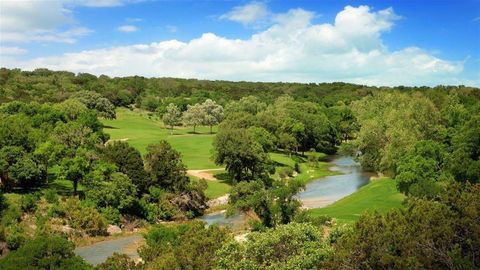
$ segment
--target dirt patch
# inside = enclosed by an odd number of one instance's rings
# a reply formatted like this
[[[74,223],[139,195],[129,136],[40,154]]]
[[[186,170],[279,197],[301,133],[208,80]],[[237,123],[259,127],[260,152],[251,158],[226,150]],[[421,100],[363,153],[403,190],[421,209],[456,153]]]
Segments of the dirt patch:
[[[217,171],[224,170],[224,168],[220,168],[218,169],[213,169],[195,170],[187,170],[187,174],[198,178],[200,179],[204,178],[202,179],[213,181],[217,181],[217,180],[213,174],[212,171]]]

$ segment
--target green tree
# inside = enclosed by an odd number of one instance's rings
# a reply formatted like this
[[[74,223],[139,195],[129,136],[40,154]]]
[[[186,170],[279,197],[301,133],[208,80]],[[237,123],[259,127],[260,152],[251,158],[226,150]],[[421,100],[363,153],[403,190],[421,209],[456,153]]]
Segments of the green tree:
[[[144,266],[146,270],[161,269],[214,269],[217,261],[215,253],[222,245],[226,241],[231,239],[228,229],[212,226],[205,227],[205,223],[196,221],[191,223],[171,226],[157,225],[149,231],[149,233],[145,236],[147,244],[141,248],[139,253],[145,262]]]
[[[478,256],[480,252],[480,225],[477,221],[480,214],[480,187],[469,185],[462,187],[458,183],[447,186],[445,193],[440,196],[438,201],[433,201],[421,199],[411,200],[406,208],[394,210],[384,215],[377,213],[363,215],[355,225],[353,230],[342,235],[335,246],[335,250],[332,262],[328,268],[334,268],[340,265],[347,269],[476,269],[480,267]]]
[[[452,139],[452,145],[453,151],[450,156],[449,159],[450,170],[458,181],[463,181],[480,182],[480,114],[476,114],[462,126],[455,133]]]
[[[246,129],[221,129],[216,136],[213,143],[214,149],[214,155],[215,163],[219,165],[225,165],[228,172],[236,181],[251,180],[261,178],[265,178],[271,170],[270,161],[268,155],[264,151],[262,147],[252,136]]]
[[[119,171],[127,175],[137,187],[139,192],[143,193],[147,192],[149,187],[152,180],[145,170],[142,157],[139,151],[135,148],[131,146],[126,142],[118,141],[114,141],[107,144],[103,151],[104,156],[106,160],[116,165]]]
[[[178,107],[175,104],[171,103],[166,107],[166,110],[164,114],[163,112],[162,119],[163,123],[166,125],[170,126],[171,132],[172,135],[173,133],[173,127],[181,124],[182,116],[181,112]]]
[[[71,97],[78,100],[87,106],[87,108],[95,110],[99,113],[99,115],[105,118],[113,119],[116,117],[115,110],[115,106],[107,99],[98,93],[91,91],[83,91],[75,93],[75,94]]]
[[[193,126],[193,132],[195,133],[196,126],[202,125],[205,121],[206,113],[204,107],[200,104],[197,104],[193,105],[188,105],[186,110],[183,114],[182,118],[185,125],[189,126]]]
[[[74,195],[77,195],[78,185],[83,180],[90,170],[90,162],[87,156],[88,150],[80,148],[77,151],[74,157],[70,158],[68,157],[63,159],[61,163],[61,168],[60,175],[63,179],[72,181],[73,183]]]
[[[214,101],[210,99],[208,99],[203,103],[201,105],[205,113],[205,117],[203,121],[203,124],[209,126],[210,128],[210,133],[212,133],[212,126],[219,124],[223,119],[224,115],[223,107]]]
[[[0,268],[7,270],[25,269],[58,270],[64,270],[71,269],[75,270],[94,269],[79,257],[74,254],[74,244],[58,236],[39,236],[29,241],[17,250],[8,254],[7,256],[0,261]]]
[[[156,144],[152,144],[147,147],[147,153],[145,156],[145,165],[147,172],[149,172],[153,181],[152,185],[156,185],[169,191],[178,192],[185,191],[190,181],[186,174],[186,168],[181,159],[180,153],[173,149],[167,141],[163,140]]]
[[[291,223],[286,225],[282,225],[268,230],[264,232],[255,232],[248,234],[246,242],[242,243],[235,241],[230,241],[225,244],[216,252],[219,259],[217,265],[218,269],[280,269],[284,270],[291,269],[317,269],[329,257],[331,250],[323,240],[323,234],[322,230],[308,223]]]
[[[116,172],[111,174],[103,181],[96,181],[88,186],[86,193],[86,197],[94,202],[99,207],[111,207],[123,212],[131,208],[135,201],[136,200],[137,188],[125,174]]]

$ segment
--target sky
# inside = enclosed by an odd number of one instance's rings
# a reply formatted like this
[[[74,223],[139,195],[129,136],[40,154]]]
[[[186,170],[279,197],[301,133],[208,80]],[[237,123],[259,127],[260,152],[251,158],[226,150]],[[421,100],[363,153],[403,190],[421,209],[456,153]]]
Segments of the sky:
[[[216,80],[319,83],[339,81],[380,86],[408,85],[412,86],[459,85],[480,86],[480,0],[408,0],[336,1],[332,0],[286,1],[211,1],[93,0],[38,0],[34,1],[16,0],[0,0],[0,67],[29,69],[42,68],[114,76],[178,77]]]

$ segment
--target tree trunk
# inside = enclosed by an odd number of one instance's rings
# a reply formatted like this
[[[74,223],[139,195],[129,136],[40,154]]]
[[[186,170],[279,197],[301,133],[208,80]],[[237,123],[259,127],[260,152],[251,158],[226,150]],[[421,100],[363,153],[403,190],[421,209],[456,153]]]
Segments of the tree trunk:
[[[212,129],[212,125],[210,125],[210,134],[213,134]]]
[[[73,181],[74,195],[77,195],[78,181],[79,180],[75,180]]]

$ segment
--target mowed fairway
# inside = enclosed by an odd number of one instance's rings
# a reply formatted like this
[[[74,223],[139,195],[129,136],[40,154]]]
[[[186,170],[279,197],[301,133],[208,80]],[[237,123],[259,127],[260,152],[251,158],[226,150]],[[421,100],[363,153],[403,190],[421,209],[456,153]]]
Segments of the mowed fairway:
[[[337,219],[339,223],[350,223],[355,221],[359,218],[361,214],[367,211],[370,212],[377,211],[381,213],[384,213],[394,208],[398,208],[402,207],[402,202],[405,196],[397,191],[395,181],[388,179],[379,179],[377,180],[372,180],[371,182],[354,193],[326,207],[309,210],[309,214],[315,216],[326,215]]]
[[[209,127],[197,127],[195,131],[199,134],[190,134],[194,130],[190,127],[175,128],[172,136],[169,129],[165,129],[162,122],[155,116],[150,116],[145,112],[136,110],[134,111],[124,108],[119,108],[117,111],[117,118],[112,120],[101,120],[105,126],[104,131],[110,135],[112,140],[125,140],[131,145],[139,150],[142,154],[146,154],[146,147],[150,144],[159,142],[161,140],[166,140],[178,151],[182,154],[182,160],[189,169],[209,169],[218,168],[211,159],[211,152],[214,135],[209,133]]]

